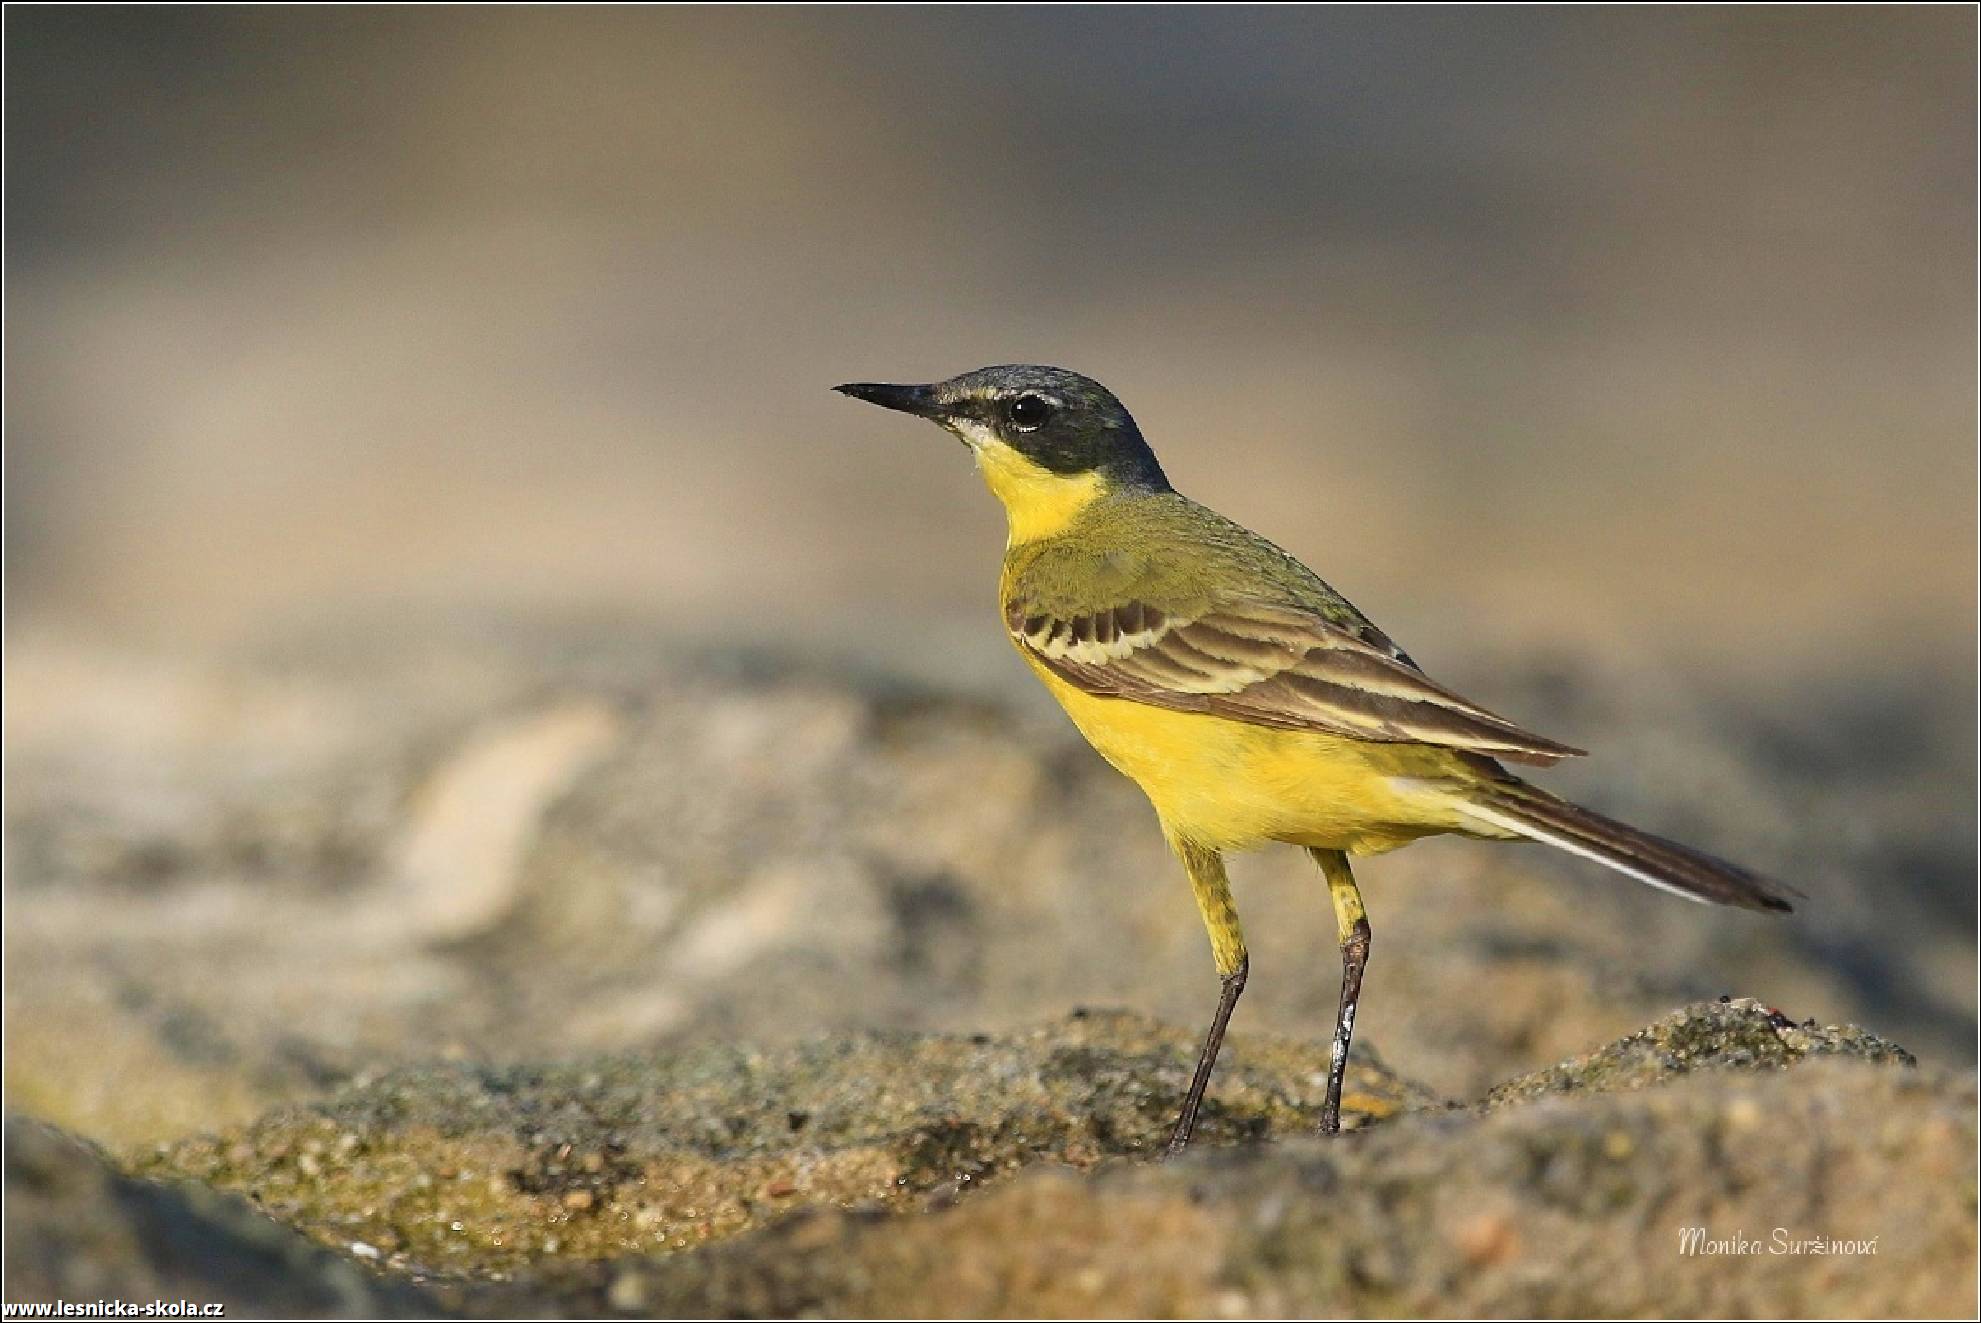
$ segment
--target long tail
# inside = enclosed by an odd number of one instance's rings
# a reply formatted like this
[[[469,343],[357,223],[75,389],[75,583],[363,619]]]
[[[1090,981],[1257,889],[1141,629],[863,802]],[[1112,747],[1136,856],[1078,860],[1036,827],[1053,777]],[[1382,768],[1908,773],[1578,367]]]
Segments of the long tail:
[[[1494,835],[1507,833],[1548,844],[1607,866],[1643,882],[1695,901],[1787,913],[1799,892],[1719,858],[1635,828],[1559,798],[1524,782],[1511,780],[1469,786],[1459,811]]]

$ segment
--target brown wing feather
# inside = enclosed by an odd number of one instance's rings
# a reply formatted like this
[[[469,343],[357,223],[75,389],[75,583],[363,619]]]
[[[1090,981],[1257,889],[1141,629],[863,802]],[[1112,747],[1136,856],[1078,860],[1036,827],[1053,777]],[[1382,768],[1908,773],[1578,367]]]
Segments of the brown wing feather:
[[[1016,601],[1007,607],[1007,622],[1018,644],[1060,678],[1093,695],[1119,697],[1179,711],[1203,712],[1272,727],[1316,730],[1371,741],[1429,743],[1543,766],[1583,751],[1534,734],[1432,682],[1372,626],[1366,639],[1300,607],[1254,601],[1226,602],[1189,619],[1171,618],[1145,603],[1130,601],[1097,613],[1061,620]]]

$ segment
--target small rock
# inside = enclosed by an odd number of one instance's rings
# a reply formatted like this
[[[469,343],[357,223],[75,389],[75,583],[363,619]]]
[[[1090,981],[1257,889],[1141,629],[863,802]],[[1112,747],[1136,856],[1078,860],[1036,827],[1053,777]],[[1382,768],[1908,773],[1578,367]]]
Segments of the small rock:
[[[647,1285],[645,1275],[636,1270],[620,1271],[613,1278],[607,1292],[607,1304],[613,1311],[629,1314],[643,1312],[647,1302]]]

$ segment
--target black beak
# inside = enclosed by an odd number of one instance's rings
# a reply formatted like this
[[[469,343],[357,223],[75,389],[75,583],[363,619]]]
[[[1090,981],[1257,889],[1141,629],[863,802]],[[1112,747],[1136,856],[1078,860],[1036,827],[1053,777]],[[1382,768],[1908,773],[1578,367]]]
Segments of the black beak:
[[[875,383],[849,383],[834,387],[838,392],[876,405],[930,419],[939,419],[942,413],[934,388],[928,385],[902,385]]]

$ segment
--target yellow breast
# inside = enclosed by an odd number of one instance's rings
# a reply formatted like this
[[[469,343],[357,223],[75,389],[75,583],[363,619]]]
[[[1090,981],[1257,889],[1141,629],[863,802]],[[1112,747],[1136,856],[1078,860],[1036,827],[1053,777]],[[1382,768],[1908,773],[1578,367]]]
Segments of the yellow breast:
[[[1276,729],[1198,713],[1180,712],[1118,698],[1095,697],[1068,684],[1028,656],[1025,660],[1104,759],[1143,788],[1169,833],[1214,849],[1243,849],[1274,841],[1367,854],[1394,848],[1426,835],[1451,830],[1458,824],[1435,797],[1409,790],[1409,780],[1448,773],[1444,752],[1413,745],[1376,744],[1307,731]]]

